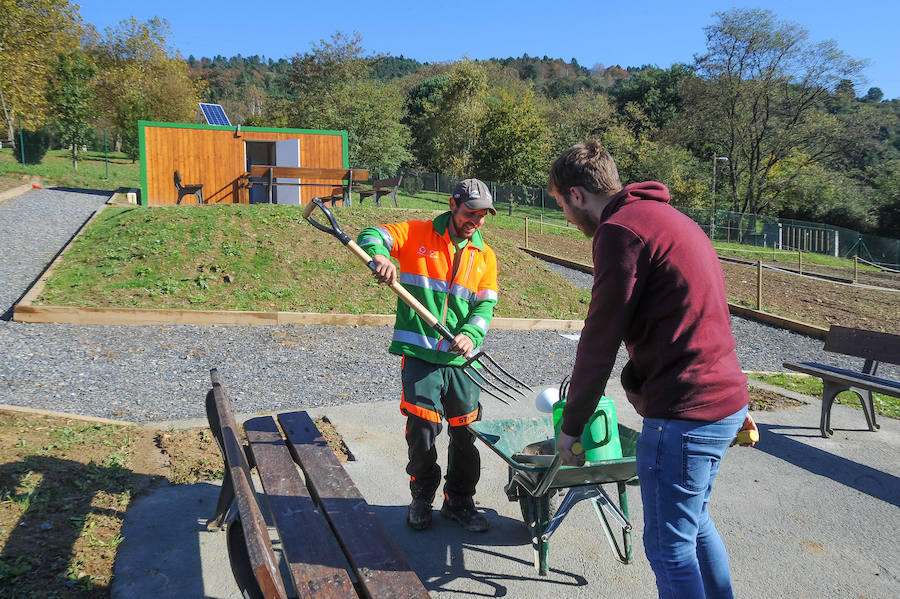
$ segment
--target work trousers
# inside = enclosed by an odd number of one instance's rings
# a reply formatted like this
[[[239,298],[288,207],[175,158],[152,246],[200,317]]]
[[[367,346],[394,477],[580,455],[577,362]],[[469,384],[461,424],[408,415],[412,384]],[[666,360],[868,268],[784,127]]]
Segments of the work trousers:
[[[432,501],[440,484],[441,474],[435,442],[443,427],[442,420],[447,418],[449,442],[444,494],[454,501],[467,501],[473,496],[480,477],[480,455],[475,444],[475,437],[464,425],[481,417],[478,400],[480,389],[456,367],[437,365],[405,355],[402,368],[403,399],[400,409],[408,416],[405,435],[408,447],[408,464],[406,470],[410,477],[410,490],[413,498]]]

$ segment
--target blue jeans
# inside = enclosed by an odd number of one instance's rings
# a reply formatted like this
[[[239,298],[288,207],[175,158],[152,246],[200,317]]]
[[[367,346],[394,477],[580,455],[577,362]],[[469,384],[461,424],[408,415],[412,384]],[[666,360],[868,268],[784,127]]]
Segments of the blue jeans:
[[[728,557],[723,543],[708,513],[708,506],[713,483],[724,455],[744,421],[747,407],[717,422],[646,418],[637,444],[636,465],[639,478],[645,524],[643,538],[646,555],[655,574],[660,598],[670,599],[733,598]]]

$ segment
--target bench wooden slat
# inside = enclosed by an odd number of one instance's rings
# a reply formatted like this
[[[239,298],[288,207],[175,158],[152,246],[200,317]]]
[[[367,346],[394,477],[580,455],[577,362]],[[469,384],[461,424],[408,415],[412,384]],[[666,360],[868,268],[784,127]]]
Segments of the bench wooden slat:
[[[900,365],[900,336],[882,332],[870,331],[839,326],[831,326],[827,334],[824,347],[825,351],[849,355],[875,361]]]
[[[887,379],[824,364],[812,362],[784,362],[783,366],[790,369],[837,382],[843,382],[850,385],[894,396],[900,396],[900,383]]]
[[[250,567],[266,599],[286,599],[287,595],[278,570],[277,562],[269,542],[268,530],[256,500],[256,496],[251,482],[249,466],[236,433],[236,427],[230,403],[219,381],[217,373],[214,368],[212,372],[213,386],[212,391],[216,409],[221,427],[221,448],[225,456],[228,475],[231,479],[242,526],[245,530],[244,538],[250,561]]]
[[[277,416],[288,440],[290,451],[305,473],[309,488],[324,510],[347,555],[360,582],[372,599],[427,599],[429,594],[387,532],[331,450],[306,412],[293,412]]]
[[[316,508],[272,416],[246,420],[243,425],[264,490],[268,506],[280,537],[284,554],[300,597],[335,598],[358,599],[357,595],[346,569],[346,560],[325,519]]]

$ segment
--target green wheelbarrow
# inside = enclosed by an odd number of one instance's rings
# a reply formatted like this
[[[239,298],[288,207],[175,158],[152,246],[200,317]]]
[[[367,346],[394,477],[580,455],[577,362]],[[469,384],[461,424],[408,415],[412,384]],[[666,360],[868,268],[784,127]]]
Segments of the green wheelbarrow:
[[[633,553],[626,490],[626,484],[637,484],[635,457],[638,432],[618,424],[618,430],[623,454],[622,458],[589,463],[579,467],[562,466],[555,449],[554,433],[551,418],[526,418],[475,422],[468,425],[469,429],[508,465],[509,476],[505,491],[509,500],[519,502],[524,522],[529,531],[535,555],[535,568],[542,577],[548,574],[549,541],[573,505],[588,498],[592,503],[610,545],[621,563],[632,563]],[[617,506],[603,489],[602,485],[616,483],[618,494]],[[563,491],[565,495],[554,514],[551,503]],[[621,533],[621,545],[616,539]]]

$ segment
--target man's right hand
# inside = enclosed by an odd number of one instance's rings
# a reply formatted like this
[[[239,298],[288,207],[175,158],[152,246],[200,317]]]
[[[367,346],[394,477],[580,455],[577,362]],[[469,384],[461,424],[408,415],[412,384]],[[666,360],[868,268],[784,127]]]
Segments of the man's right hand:
[[[373,276],[382,284],[392,285],[397,280],[397,272],[396,267],[392,261],[384,255],[377,254],[371,258],[377,267],[373,272]]]
[[[561,431],[557,440],[557,452],[561,457],[563,465],[572,466],[583,466],[585,462],[585,455],[583,451],[579,454],[574,454],[572,448],[576,441],[580,441],[580,438],[568,435]]]

